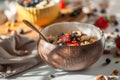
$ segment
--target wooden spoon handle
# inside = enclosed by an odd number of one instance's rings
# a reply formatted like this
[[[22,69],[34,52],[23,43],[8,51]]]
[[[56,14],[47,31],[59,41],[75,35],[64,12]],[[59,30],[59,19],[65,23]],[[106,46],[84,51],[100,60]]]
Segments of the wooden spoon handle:
[[[47,39],[36,27],[28,21],[27,20],[23,20],[24,23],[32,29],[36,31],[38,34],[39,32],[39,34],[44,40],[49,41]]]

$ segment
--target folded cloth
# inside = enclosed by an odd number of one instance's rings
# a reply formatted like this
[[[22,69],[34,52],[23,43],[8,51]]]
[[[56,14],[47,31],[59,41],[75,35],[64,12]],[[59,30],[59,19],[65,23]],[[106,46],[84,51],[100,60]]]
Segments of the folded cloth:
[[[26,70],[33,67],[34,66],[40,63],[41,61],[41,59],[38,54],[37,49],[36,47],[37,43],[35,40],[31,39],[29,39],[29,38],[22,35],[12,35],[12,36],[5,38],[4,39],[1,35],[0,38],[0,73],[1,77],[7,77],[17,74]]]

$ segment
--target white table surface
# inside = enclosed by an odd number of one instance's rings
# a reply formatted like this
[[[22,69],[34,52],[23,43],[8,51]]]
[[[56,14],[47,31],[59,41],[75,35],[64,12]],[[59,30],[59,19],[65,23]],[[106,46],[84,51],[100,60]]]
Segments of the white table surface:
[[[55,69],[43,63],[42,63],[36,67],[34,67],[34,68],[22,73],[8,79],[5,80],[95,80],[96,80],[96,76],[100,74],[106,75],[110,75],[111,74],[113,70],[118,69],[116,70],[120,70],[120,63],[116,64],[115,65],[115,61],[119,60],[120,62],[120,58],[116,58],[111,55],[103,55],[96,63],[87,69],[82,71],[70,72],[66,72],[61,70]],[[105,61],[106,58],[110,58],[111,59],[111,63],[105,66],[102,65]],[[52,79],[48,78],[50,77],[48,76],[52,74],[56,76],[55,78],[50,78]],[[120,80],[120,78],[117,79]],[[4,80],[2,79],[0,79],[0,80]]]

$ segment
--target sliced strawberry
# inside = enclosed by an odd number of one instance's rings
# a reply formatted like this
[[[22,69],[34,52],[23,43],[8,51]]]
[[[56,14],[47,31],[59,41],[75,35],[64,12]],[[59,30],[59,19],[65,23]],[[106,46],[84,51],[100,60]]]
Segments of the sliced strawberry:
[[[79,43],[75,41],[71,41],[73,42],[67,44],[67,46],[79,46]]]
[[[60,35],[59,40],[65,41],[63,42],[67,43],[70,43],[71,42],[71,38],[70,35],[72,34],[65,34],[61,36]]]
[[[103,17],[98,18],[94,24],[95,26],[100,27],[98,28],[105,30],[109,25],[109,21],[105,18],[107,17],[101,16]]]

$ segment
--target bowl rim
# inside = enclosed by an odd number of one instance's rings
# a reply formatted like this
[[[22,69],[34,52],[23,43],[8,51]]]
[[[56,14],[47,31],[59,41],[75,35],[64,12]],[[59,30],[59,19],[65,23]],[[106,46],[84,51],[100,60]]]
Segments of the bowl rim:
[[[57,5],[59,5],[60,0],[57,1],[59,2],[55,2],[55,4],[48,7],[43,8],[41,9],[41,8],[29,7],[25,7],[21,5],[18,1],[19,1],[21,0],[16,0],[16,4],[23,8],[28,9],[41,10],[46,9],[53,7]]]
[[[90,45],[92,45],[99,42],[102,38],[104,39],[104,43],[105,43],[105,39],[104,32],[99,28],[94,25],[86,23],[78,22],[72,21],[74,22],[60,22],[52,24],[47,26],[42,29],[41,28],[41,32],[45,29],[49,27],[53,27],[51,26],[56,25],[63,23],[74,23],[85,24],[91,26],[92,26],[96,29],[101,33],[100,38],[98,39],[94,42],[86,45],[78,46],[69,46],[65,45],[61,46],[54,44],[51,43],[44,40],[40,38],[40,37],[39,35],[38,46],[41,40],[42,40],[49,44],[56,46],[63,47],[84,47]]]

